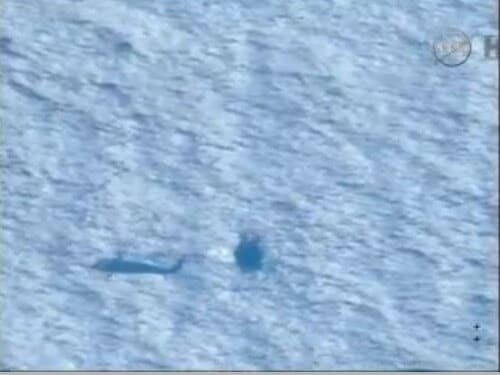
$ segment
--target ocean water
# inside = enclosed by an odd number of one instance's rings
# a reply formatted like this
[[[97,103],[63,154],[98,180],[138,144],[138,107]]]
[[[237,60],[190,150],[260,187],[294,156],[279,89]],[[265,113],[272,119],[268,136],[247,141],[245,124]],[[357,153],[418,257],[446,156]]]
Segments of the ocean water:
[[[480,36],[495,34],[494,1],[377,1],[317,0],[301,1],[5,0],[0,4],[1,132],[1,327],[0,364],[2,368],[37,370],[489,370],[498,369],[498,99],[498,61],[484,58]],[[432,55],[433,40],[448,27],[459,28],[471,37],[473,47],[469,60],[457,67],[444,66]]]

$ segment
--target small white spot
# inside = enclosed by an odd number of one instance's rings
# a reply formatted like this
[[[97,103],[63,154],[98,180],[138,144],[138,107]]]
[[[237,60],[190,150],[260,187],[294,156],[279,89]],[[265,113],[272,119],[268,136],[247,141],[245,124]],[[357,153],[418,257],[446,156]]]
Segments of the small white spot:
[[[220,246],[218,247],[213,247],[208,250],[208,256],[215,258],[223,262],[232,262],[232,253],[231,249],[227,247]]]

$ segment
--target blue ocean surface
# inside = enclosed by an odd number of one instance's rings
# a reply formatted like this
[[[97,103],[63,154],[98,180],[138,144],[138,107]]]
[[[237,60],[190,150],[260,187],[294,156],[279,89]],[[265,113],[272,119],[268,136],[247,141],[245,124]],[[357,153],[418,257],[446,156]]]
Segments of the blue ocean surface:
[[[498,60],[484,57],[481,36],[496,34],[495,2],[446,0],[399,1],[297,0],[282,1],[48,0],[3,0],[0,6],[1,280],[0,368],[19,370],[490,370],[498,369]],[[471,37],[473,49],[467,61],[457,67],[446,66],[433,55],[433,41],[448,27],[458,28]]]

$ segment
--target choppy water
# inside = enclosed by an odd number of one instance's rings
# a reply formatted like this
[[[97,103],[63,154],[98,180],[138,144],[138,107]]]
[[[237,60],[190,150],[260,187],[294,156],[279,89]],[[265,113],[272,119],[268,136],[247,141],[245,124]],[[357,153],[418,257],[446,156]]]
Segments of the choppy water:
[[[1,366],[17,369],[79,369],[360,370],[433,369],[490,370],[498,367],[497,122],[497,61],[485,60],[477,47],[464,65],[450,69],[433,59],[431,44],[445,26],[458,27],[472,36],[494,33],[493,3],[481,1],[287,1],[261,2],[253,1],[73,0],[4,0],[1,6],[1,35],[2,291]],[[101,274],[90,267],[97,261],[116,257],[168,267],[184,256],[186,260],[176,274]]]

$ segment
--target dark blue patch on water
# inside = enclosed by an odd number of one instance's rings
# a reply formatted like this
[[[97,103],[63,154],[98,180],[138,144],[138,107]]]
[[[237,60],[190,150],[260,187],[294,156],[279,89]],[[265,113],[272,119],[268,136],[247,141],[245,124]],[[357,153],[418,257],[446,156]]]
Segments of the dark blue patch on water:
[[[258,236],[250,234],[241,234],[239,242],[237,246],[234,251],[235,262],[242,272],[250,272],[257,271],[262,269],[263,263],[264,252],[262,247],[260,238]]]

